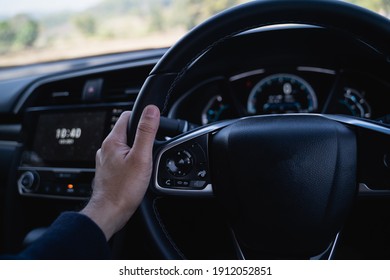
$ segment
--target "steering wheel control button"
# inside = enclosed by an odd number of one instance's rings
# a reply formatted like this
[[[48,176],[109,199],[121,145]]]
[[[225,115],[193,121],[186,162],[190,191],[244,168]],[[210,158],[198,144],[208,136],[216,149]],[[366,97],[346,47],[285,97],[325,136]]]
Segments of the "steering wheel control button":
[[[210,183],[209,172],[207,161],[207,144],[208,140],[207,135],[203,135],[194,139],[174,145],[171,148],[161,152],[161,156],[158,162],[157,172],[157,181],[158,187],[167,189],[190,190],[199,190],[205,188]]]
[[[190,182],[186,180],[176,180],[176,183],[177,187],[188,187],[190,184]]]
[[[203,180],[204,180],[208,177],[207,164],[204,162],[202,162],[198,164],[197,168],[197,172],[196,174],[198,179]]]
[[[205,152],[199,143],[195,142],[190,147],[191,152],[196,156],[198,162],[205,162],[207,160]]]
[[[175,184],[173,179],[163,179],[163,185],[166,187],[173,187],[174,185]]]
[[[193,163],[192,156],[188,151],[184,150],[180,151],[178,151],[168,158],[166,162],[166,167],[169,173],[174,176],[177,177],[182,177],[187,175],[191,170],[193,166]]]
[[[207,171],[203,169],[204,170],[199,171],[197,174],[198,177],[201,178],[205,178],[207,174]]]
[[[191,187],[196,188],[204,188],[206,185],[206,181],[191,181],[190,184]]]

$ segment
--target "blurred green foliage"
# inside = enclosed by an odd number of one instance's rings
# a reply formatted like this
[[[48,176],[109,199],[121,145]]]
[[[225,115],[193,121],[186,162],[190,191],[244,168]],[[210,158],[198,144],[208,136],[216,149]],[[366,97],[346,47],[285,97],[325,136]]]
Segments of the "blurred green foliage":
[[[390,0],[349,0],[346,2],[349,2],[369,9],[374,11],[382,13],[386,15],[389,15],[390,11]]]
[[[33,46],[38,37],[39,33],[39,26],[38,22],[34,20],[27,15],[21,14],[13,17],[9,19],[4,21],[0,21],[0,52],[2,53],[6,52],[10,50],[17,50],[27,48]]]
[[[5,21],[1,21],[3,22],[0,22],[0,53],[7,49],[11,47],[14,41],[15,35],[16,35],[15,32],[9,22]]]
[[[82,33],[87,36],[92,36],[96,34],[96,21],[94,17],[90,15],[86,14],[79,14],[73,18],[73,21],[75,25],[79,30]]]

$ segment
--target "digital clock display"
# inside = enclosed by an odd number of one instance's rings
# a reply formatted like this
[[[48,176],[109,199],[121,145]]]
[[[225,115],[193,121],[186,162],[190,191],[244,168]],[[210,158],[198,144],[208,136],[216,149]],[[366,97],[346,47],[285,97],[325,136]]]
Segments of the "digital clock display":
[[[56,113],[50,112],[39,115],[33,146],[33,150],[37,160],[44,162],[78,162],[82,161],[86,162],[90,162],[94,161],[96,152],[100,147],[105,135],[106,111],[93,111],[89,112],[60,112]]]
[[[61,145],[70,145],[74,144],[75,140],[75,139],[79,139],[81,137],[82,129],[78,127],[77,128],[73,128],[69,129],[65,128],[60,128],[56,129],[56,139],[58,139],[58,143]]]

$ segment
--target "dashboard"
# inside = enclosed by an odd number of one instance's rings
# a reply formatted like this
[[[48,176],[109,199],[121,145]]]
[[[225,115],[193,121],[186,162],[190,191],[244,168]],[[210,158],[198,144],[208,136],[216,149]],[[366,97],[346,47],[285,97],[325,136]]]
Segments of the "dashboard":
[[[144,81],[167,49],[158,49],[129,53],[128,58],[121,54],[119,63],[115,58],[109,63],[87,65],[82,68],[42,74],[31,78],[27,77],[0,81],[0,90],[6,93],[0,97],[0,114],[2,118],[0,125],[1,179],[7,184],[0,188],[0,194],[4,204],[1,223],[4,225],[0,237],[5,252],[16,252],[22,248],[26,236],[35,229],[48,226],[60,212],[80,209],[90,195],[94,171],[94,160],[96,151],[123,111],[131,110]],[[207,53],[196,62],[167,103],[167,109],[163,114],[169,118],[185,120],[197,126],[205,125],[224,120],[256,115],[296,113],[344,114],[390,124],[390,109],[388,101],[390,90],[389,66],[378,55],[375,51],[357,40],[319,28],[310,26],[280,26],[243,33],[233,37],[229,41]],[[198,202],[169,200],[159,200],[160,211],[170,217],[164,221],[179,241],[182,236],[196,236],[190,244],[181,244],[191,258],[211,258],[200,254],[206,245],[216,248],[214,258],[225,258],[226,248],[221,242],[221,220],[207,200],[199,211]],[[355,224],[352,216],[350,231],[362,230],[353,242],[348,239],[352,248],[367,231],[359,226],[366,216],[369,225],[371,214],[378,212],[377,205],[369,203],[372,211],[357,211],[361,219]],[[118,254],[119,258],[156,258],[153,254],[145,255],[149,250],[139,244],[128,244],[132,249]],[[368,242],[362,250],[364,256],[388,257],[390,245],[379,250]],[[129,231],[134,240],[143,239],[145,234],[138,224]],[[372,228],[377,227],[381,233],[387,216],[383,216]],[[347,250],[339,258],[350,258],[354,255]],[[177,222],[177,215],[187,227],[180,227]],[[390,213],[384,205],[379,211]]]

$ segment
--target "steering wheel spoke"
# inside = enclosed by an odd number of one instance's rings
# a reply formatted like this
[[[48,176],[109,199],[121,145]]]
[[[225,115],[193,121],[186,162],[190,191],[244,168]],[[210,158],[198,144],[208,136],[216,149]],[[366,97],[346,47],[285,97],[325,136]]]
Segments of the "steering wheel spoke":
[[[232,228],[231,230],[231,234],[233,242],[233,244],[236,254],[237,259],[241,260],[258,259],[262,259],[266,258],[269,259],[276,256],[265,255],[261,255],[261,253],[257,252],[251,252],[246,249],[242,246],[240,244]],[[338,233],[337,233],[332,241],[329,245],[324,251],[317,255],[313,256],[308,259],[312,260],[333,260],[339,239],[340,234]],[[285,258],[290,258],[292,257],[287,254]],[[282,256],[278,256],[279,259]]]
[[[390,196],[390,128],[385,125],[380,125],[380,123],[374,123],[363,119],[359,119],[343,116],[338,116],[328,115],[327,117],[353,127],[357,130],[358,154],[358,167],[357,172],[358,192],[359,196]]]

